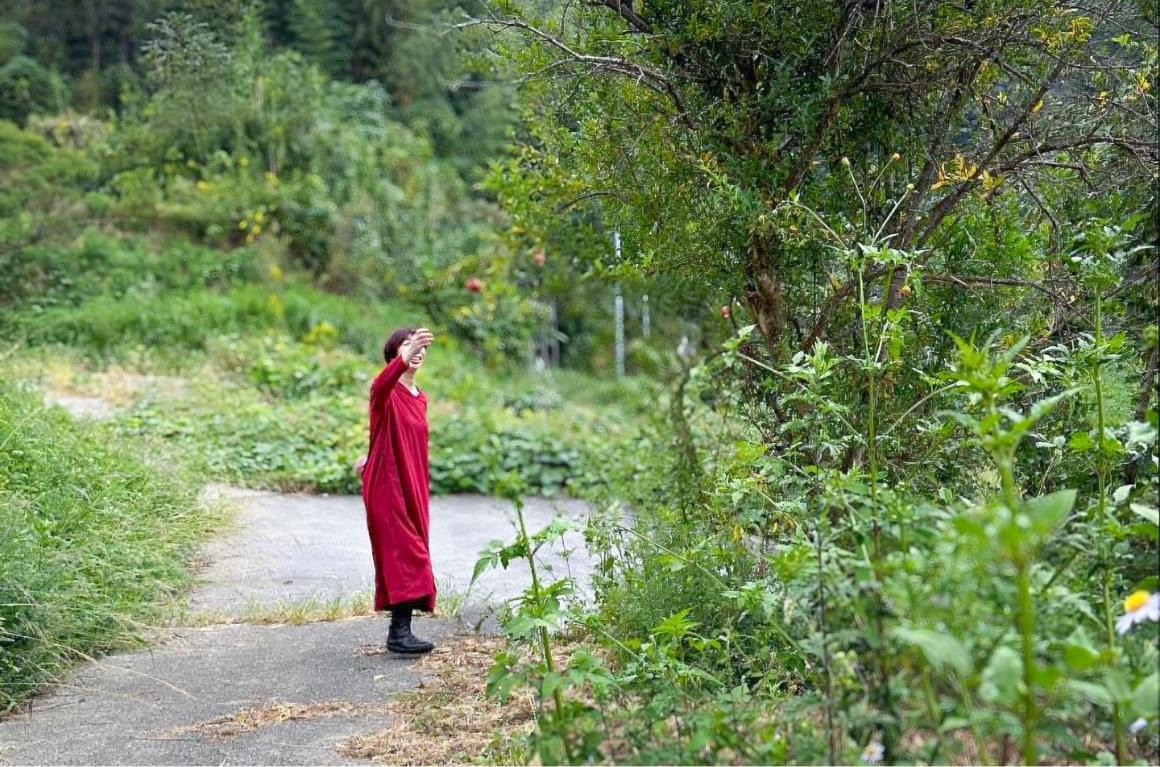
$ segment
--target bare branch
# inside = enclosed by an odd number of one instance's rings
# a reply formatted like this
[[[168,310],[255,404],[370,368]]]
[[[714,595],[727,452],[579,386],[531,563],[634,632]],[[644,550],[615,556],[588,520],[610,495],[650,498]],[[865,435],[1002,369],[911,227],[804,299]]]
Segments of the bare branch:
[[[592,190],[578,195],[571,199],[556,205],[556,212],[563,212],[580,203],[590,199],[601,197],[612,197],[624,201],[623,195],[614,190]]]
[[[1057,218],[1040,196],[1026,179],[1019,177],[1019,182],[1050,222],[1052,230],[1052,241],[1058,244],[1061,234],[1061,227]]]
[[[1019,115],[999,138],[995,140],[985,156],[978,161],[970,177],[958,185],[953,192],[940,200],[934,207],[924,229],[917,241],[920,245],[934,232],[944,219],[961,201],[966,194],[978,184],[984,171],[988,170],[991,163],[1016,135],[1020,128],[1037,110],[1040,103],[1064,68],[1065,62],[1061,60],[1044,79],[1037,90],[1027,99]]]
[[[593,72],[605,71],[632,77],[639,83],[669,97],[683,122],[691,129],[697,126],[685,105],[684,101],[674,83],[662,73],[645,65],[620,57],[583,54],[573,49],[562,40],[519,18],[509,17],[507,18],[481,22],[496,30],[511,29],[523,30],[547,45],[565,54],[570,60],[586,66]]]
[[[602,6],[613,10],[627,22],[633,30],[642,33],[651,33],[651,28],[647,21],[633,10],[632,0],[589,0],[589,5]]]
[[[1018,278],[1009,278],[989,276],[976,276],[945,274],[921,274],[922,282],[941,284],[949,284],[964,288],[980,287],[994,289],[1004,287],[1025,287],[1037,290],[1057,300],[1062,301],[1066,299],[1058,293],[1040,283],[1034,281]]]
[[[805,352],[811,351],[815,343],[822,335],[843,303],[853,295],[858,285],[858,277],[849,280],[830,295],[821,309],[812,327],[801,344],[800,349]],[[872,281],[886,273],[886,268],[882,266],[871,266],[864,271],[861,277],[863,283]]]

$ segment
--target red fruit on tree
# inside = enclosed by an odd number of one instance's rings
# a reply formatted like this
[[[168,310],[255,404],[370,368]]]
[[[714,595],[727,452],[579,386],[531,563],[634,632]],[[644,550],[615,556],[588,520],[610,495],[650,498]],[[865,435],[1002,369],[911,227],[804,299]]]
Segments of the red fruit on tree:
[[[731,314],[729,305],[723,305],[721,308],[721,316],[727,320]]]
[[[469,292],[476,293],[480,293],[483,288],[483,283],[478,277],[471,277],[465,282],[465,287]]]
[[[532,255],[532,259],[534,263],[537,267],[542,267],[546,262],[546,255],[543,250],[538,250]]]

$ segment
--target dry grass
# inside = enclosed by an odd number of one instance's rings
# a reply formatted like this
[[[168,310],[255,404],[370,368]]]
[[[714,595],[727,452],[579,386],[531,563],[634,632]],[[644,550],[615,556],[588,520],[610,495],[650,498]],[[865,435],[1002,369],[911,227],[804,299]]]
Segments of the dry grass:
[[[51,395],[66,397],[85,397],[98,398],[117,409],[131,406],[141,395],[172,400],[185,394],[188,385],[185,379],[173,376],[146,374],[116,364],[100,369],[93,369],[83,360],[66,354],[35,351],[6,360],[5,368],[14,378],[35,383]]]
[[[307,597],[284,599],[268,605],[254,600],[235,612],[211,611],[192,612],[180,617],[179,622],[182,626],[197,627],[242,623],[269,625],[302,625],[321,622],[331,622],[375,615],[373,604],[374,594],[372,589],[357,593],[332,597]],[[458,616],[465,602],[463,593],[449,590],[441,593],[434,617],[438,619],[454,618]]]
[[[442,645],[415,666],[425,675],[420,689],[401,694],[384,705],[393,718],[391,726],[379,732],[350,738],[339,745],[339,752],[348,757],[368,759],[383,763],[413,765],[459,764],[483,761],[489,763],[524,762],[520,740],[534,727],[534,698],[529,690],[519,692],[503,705],[486,695],[487,675],[497,652],[507,647],[504,638],[468,637]]]
[[[358,705],[343,701],[329,701],[310,704],[279,703],[259,709],[247,708],[234,713],[206,721],[172,729],[164,733],[164,738],[193,734],[220,739],[231,738],[265,727],[290,721],[357,715],[377,714],[386,712],[384,704]]]
[[[244,623],[267,625],[302,625],[321,622],[330,622],[365,617],[373,615],[373,594],[368,592],[331,598],[311,597],[280,600],[273,604],[264,604],[256,601],[248,603],[236,612],[206,611],[192,612],[181,617],[179,625],[195,627]]]

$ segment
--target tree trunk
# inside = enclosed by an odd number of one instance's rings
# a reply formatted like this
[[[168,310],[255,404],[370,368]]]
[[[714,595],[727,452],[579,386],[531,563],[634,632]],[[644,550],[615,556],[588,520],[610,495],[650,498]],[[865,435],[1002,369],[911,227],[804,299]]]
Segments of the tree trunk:
[[[771,360],[776,364],[781,358],[782,346],[781,342],[786,320],[782,286],[774,268],[773,259],[775,244],[768,237],[756,232],[751,238],[745,270],[746,282],[745,297],[748,308],[767,346]]]

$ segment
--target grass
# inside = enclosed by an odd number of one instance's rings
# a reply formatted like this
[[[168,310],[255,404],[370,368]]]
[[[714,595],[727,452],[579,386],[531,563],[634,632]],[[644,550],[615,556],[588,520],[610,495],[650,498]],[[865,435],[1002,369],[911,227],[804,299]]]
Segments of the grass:
[[[59,410],[45,407],[38,396],[0,383],[0,710],[10,709],[44,682],[52,679],[76,660],[133,645],[141,640],[151,622],[161,621],[191,577],[189,567],[198,543],[214,528],[220,517],[198,503],[195,482],[161,452],[146,453],[145,446],[111,438],[103,429],[75,422]]]
[[[303,625],[311,623],[337,621],[374,615],[373,604],[373,591],[368,590],[356,594],[327,597],[307,597],[280,600],[273,604],[266,604],[255,601],[248,603],[237,613],[213,612],[199,612],[183,615],[178,619],[182,626],[203,626],[239,623],[275,625]],[[466,604],[468,593],[440,587],[434,618],[458,618]]]

